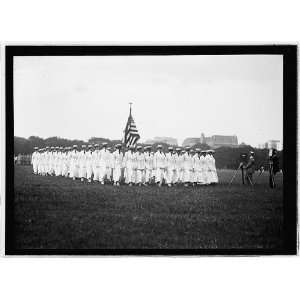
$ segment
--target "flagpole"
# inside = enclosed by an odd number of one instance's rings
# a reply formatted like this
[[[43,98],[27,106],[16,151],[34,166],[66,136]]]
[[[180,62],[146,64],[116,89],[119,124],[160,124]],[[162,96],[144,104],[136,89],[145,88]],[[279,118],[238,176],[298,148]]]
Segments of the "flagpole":
[[[131,117],[132,108],[132,104],[134,103],[130,102],[129,101],[130,109],[130,115]]]

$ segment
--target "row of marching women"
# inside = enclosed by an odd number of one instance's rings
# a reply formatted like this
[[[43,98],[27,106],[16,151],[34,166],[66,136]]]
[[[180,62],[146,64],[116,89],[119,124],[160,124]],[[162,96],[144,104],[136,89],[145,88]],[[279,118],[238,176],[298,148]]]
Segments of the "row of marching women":
[[[105,183],[112,183],[115,185],[122,183],[130,185],[144,185],[155,184],[159,186],[163,184],[170,186],[181,184],[187,186],[217,184],[218,180],[213,150],[201,151],[199,148],[194,150],[189,147],[181,148],[177,148],[169,147],[166,153],[162,150],[162,146],[158,145],[154,153],[152,146],[131,146],[123,152],[121,143],[117,145],[112,149],[107,147],[107,143],[103,143],[100,147],[98,144],[92,145],[83,145],[79,148],[76,144],[72,147],[47,147],[43,149],[35,148],[31,161],[34,174],[46,176],[60,176],[69,177],[74,180],[79,179],[82,181]]]

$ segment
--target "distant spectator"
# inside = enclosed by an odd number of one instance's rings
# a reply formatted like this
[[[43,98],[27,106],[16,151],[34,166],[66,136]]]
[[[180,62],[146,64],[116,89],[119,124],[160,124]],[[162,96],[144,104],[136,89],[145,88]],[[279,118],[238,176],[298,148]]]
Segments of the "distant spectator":
[[[259,176],[260,176],[264,173],[264,169],[265,170],[263,165],[261,165],[259,169]]]

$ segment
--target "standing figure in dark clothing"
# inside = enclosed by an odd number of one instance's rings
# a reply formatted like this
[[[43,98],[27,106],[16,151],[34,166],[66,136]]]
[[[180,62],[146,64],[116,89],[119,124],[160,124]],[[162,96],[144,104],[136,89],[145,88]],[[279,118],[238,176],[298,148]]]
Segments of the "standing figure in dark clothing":
[[[246,180],[247,184],[249,184],[253,185],[253,175],[255,171],[255,165],[254,152],[252,151],[250,151],[250,154],[248,162],[245,167],[246,171]]]
[[[269,182],[270,188],[275,188],[276,184],[275,183],[275,176],[280,170],[279,163],[279,159],[277,155],[277,150],[275,149],[270,149],[269,156]]]

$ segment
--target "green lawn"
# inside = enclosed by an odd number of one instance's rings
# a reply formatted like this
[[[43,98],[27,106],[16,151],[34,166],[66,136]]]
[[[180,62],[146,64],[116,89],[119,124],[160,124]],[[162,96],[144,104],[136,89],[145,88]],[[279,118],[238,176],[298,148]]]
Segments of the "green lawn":
[[[159,249],[229,249],[235,248],[280,249],[283,244],[282,228],[283,224],[283,203],[282,174],[277,175],[278,187],[273,190],[268,187],[268,174],[254,176],[255,186],[242,186],[238,176],[232,185],[227,185],[234,171],[219,170],[220,185],[196,188],[174,187],[136,187],[89,184],[64,178],[36,176],[31,173],[31,167],[15,166],[15,244],[17,249]]]

